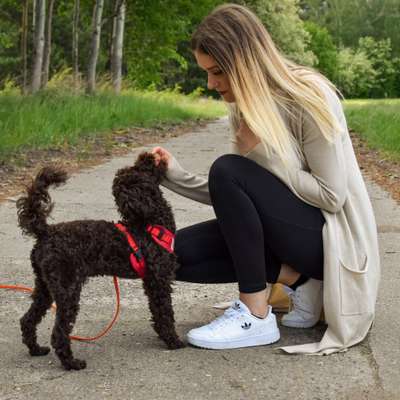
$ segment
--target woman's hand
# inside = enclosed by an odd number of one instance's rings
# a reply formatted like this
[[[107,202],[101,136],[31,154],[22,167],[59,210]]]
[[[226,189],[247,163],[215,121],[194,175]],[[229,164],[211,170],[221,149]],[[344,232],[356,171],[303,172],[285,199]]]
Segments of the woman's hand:
[[[155,159],[156,165],[158,165],[161,159],[165,161],[166,162],[168,167],[172,158],[172,156],[170,152],[169,152],[165,149],[161,147],[157,146],[152,149],[151,153],[155,155]]]

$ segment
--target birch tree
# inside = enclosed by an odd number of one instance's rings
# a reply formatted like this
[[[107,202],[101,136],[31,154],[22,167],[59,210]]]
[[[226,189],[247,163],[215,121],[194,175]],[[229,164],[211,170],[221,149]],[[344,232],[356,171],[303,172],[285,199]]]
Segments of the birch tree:
[[[44,39],[45,22],[46,4],[46,0],[36,0],[36,16],[35,20],[34,43],[34,47],[35,51],[34,56],[32,74],[31,89],[31,93],[35,93],[39,90],[41,82],[42,69],[43,61]]]
[[[126,10],[126,0],[116,0],[115,15],[113,19],[113,23],[111,51],[111,68],[112,82],[115,93],[120,93],[121,87],[122,67],[123,45],[124,30]]]
[[[80,8],[80,0],[75,0],[74,4],[73,19],[73,37],[72,48],[73,70],[73,77],[75,90],[77,90],[80,84],[79,73],[79,30]]]
[[[49,0],[46,29],[45,36],[45,42],[43,62],[43,66],[42,71],[43,69],[41,84],[41,88],[46,87],[49,77],[49,70],[51,50],[52,26],[52,21],[54,4],[55,0]]]
[[[28,74],[27,67],[27,51],[28,29],[28,18],[29,4],[29,0],[25,0],[23,6],[22,18],[21,27],[21,49],[22,71],[22,94],[26,94],[28,90],[27,75]]]
[[[87,76],[87,85],[86,92],[90,94],[95,93],[96,75],[96,69],[99,49],[100,45],[101,25],[102,15],[104,3],[104,0],[96,0],[94,7],[92,21],[92,36],[90,54]]]

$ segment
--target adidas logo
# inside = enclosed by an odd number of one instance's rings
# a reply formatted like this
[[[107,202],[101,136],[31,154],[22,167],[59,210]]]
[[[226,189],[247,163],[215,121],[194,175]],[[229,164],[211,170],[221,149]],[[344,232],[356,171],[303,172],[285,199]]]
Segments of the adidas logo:
[[[235,302],[233,306],[233,309],[238,310],[240,309],[240,304],[237,302]]]
[[[250,328],[251,327],[251,323],[249,323],[245,322],[244,325],[241,325],[242,328],[246,330]]]

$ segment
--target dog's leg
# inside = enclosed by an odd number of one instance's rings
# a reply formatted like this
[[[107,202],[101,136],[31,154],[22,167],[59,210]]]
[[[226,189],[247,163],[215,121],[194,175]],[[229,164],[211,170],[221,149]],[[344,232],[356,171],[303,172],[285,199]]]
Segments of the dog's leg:
[[[57,307],[56,319],[51,338],[51,343],[64,368],[67,370],[80,370],[86,368],[86,361],[74,358],[71,347],[71,341],[69,336],[73,329],[79,309],[79,302],[82,285],[80,284],[73,284],[66,288],[64,287],[58,286],[54,295]]]
[[[47,311],[51,306],[52,302],[52,298],[49,292],[46,284],[38,274],[35,280],[35,288],[32,295],[32,303],[29,309],[24,316],[20,319],[20,323],[22,334],[22,338],[23,342],[28,348],[31,356],[40,356],[47,355],[51,351],[49,347],[38,346],[36,330],[37,326],[45,315]]]
[[[146,294],[149,300],[149,307],[152,314],[153,326],[154,329],[158,335],[166,344],[169,349],[177,349],[185,346],[176,333],[174,322],[174,314],[172,306],[171,293],[172,292],[171,283],[162,277],[158,277],[151,273],[150,272],[143,282],[143,286]]]

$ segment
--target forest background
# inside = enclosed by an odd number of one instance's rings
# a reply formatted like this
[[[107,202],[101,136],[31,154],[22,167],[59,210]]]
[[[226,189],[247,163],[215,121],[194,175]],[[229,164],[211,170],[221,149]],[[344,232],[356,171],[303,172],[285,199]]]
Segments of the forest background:
[[[82,87],[83,81],[86,92],[94,92],[100,76],[113,82],[114,91],[119,92],[121,84],[139,89],[175,89],[187,94],[197,90],[209,96],[217,95],[206,90],[204,73],[197,66],[189,49],[190,36],[203,17],[224,1],[216,0],[189,1],[183,0],[1,0],[0,17],[0,89],[21,88],[22,93],[34,92],[47,86],[49,80],[72,74],[75,87]],[[400,0],[240,0],[232,2],[245,5],[255,11],[267,28],[279,49],[291,59],[301,64],[313,66],[333,81],[347,98],[387,98],[400,97]]]

